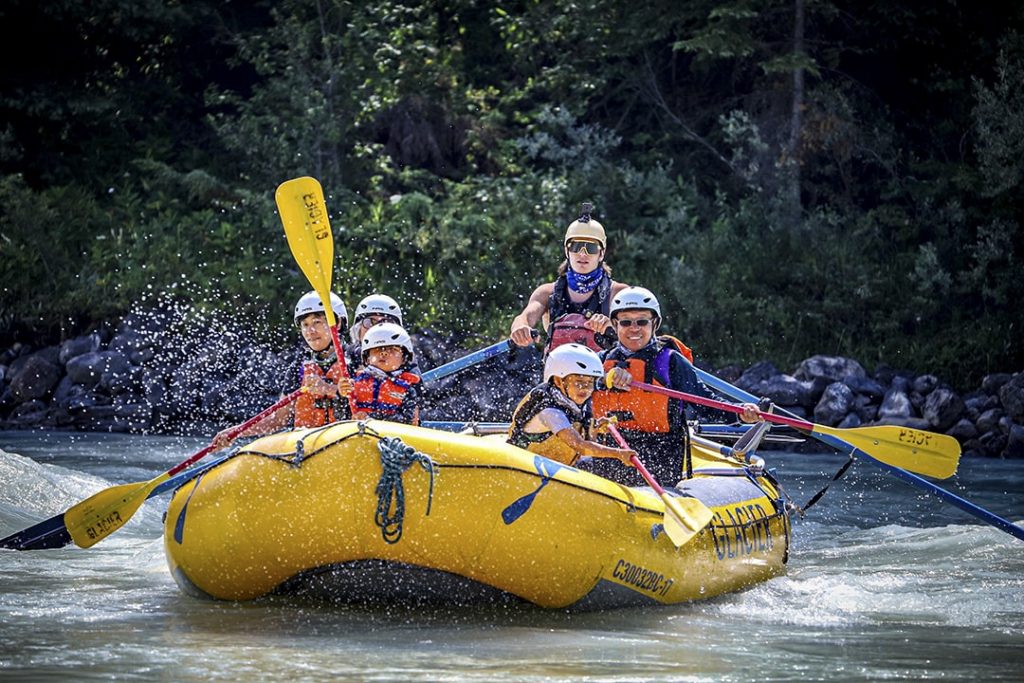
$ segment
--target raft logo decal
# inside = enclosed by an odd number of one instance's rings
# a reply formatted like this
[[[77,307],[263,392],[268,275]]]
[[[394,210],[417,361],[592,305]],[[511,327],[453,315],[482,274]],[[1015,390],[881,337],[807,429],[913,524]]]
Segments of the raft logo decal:
[[[505,524],[510,525],[516,521],[529,510],[538,494],[548,483],[558,470],[568,467],[538,455],[534,459],[534,465],[538,473],[542,476],[542,480],[536,489],[513,502],[502,511],[502,517]]]
[[[623,559],[619,559],[612,571],[612,577],[619,583],[635,590],[663,598],[674,583],[674,579],[667,577],[662,574],[639,565],[631,563]]]
[[[771,530],[769,516],[761,504],[737,505],[725,511],[725,517],[721,511],[716,511],[710,526],[718,559],[723,560],[771,551],[774,547],[774,541]]]

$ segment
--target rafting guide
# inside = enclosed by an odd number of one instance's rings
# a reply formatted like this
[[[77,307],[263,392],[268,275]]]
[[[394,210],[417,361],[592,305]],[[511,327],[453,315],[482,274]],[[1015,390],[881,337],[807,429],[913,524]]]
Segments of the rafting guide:
[[[554,282],[541,285],[535,289],[523,311],[513,319],[509,336],[515,344],[524,347],[532,343],[531,330],[543,319],[548,337],[546,353],[563,343],[581,343],[595,350],[608,346],[614,341],[614,332],[608,315],[611,297],[627,286],[611,279],[611,267],[604,262],[606,250],[606,235],[604,227],[591,216],[593,204],[583,203],[579,217],[568,226],[563,241],[563,261]]]

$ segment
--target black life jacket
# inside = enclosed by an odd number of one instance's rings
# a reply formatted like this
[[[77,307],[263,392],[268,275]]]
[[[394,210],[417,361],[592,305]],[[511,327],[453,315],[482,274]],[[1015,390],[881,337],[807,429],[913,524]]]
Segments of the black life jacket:
[[[561,275],[555,280],[553,291],[549,300],[548,308],[549,320],[553,322],[570,312],[585,315],[598,313],[608,316],[610,311],[611,297],[611,277],[606,274],[588,299],[578,304],[570,300],[566,274]]]
[[[576,453],[566,453],[567,458],[559,457],[561,448],[555,448],[551,451],[544,447],[545,442],[553,439],[559,441],[553,432],[527,433],[524,427],[536,416],[547,408],[554,408],[565,413],[568,420],[584,438],[588,440],[592,417],[590,400],[579,406],[563,394],[549,381],[535,387],[521,400],[512,416],[507,442],[513,445],[536,452],[547,455],[571,465],[576,459]],[[570,450],[566,443],[564,450]]]

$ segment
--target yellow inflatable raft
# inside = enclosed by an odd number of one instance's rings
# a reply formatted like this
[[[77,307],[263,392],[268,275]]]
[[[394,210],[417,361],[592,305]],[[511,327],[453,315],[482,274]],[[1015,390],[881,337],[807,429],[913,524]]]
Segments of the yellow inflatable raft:
[[[679,603],[738,590],[782,573],[787,556],[790,526],[780,493],[769,478],[704,448],[694,446],[694,477],[671,492],[698,498],[714,511],[713,522],[677,549],[663,532],[664,502],[649,489],[626,487],[509,445],[499,439],[458,434],[371,420],[264,437],[175,492],[165,521],[165,548],[172,575],[185,592],[221,599],[247,600],[274,593],[316,591],[344,601],[395,601],[424,598],[442,601],[523,600],[548,608],[598,609],[618,606]]]

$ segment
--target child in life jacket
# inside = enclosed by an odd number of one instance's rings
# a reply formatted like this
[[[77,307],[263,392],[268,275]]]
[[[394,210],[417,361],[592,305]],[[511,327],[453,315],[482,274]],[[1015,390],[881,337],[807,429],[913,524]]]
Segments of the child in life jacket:
[[[291,424],[296,428],[322,426],[351,417],[347,396],[353,387],[353,381],[343,370],[336,356],[323,304],[317,291],[310,291],[302,296],[295,306],[293,319],[309,351],[309,358],[303,363],[300,373],[300,385],[305,389],[294,404],[285,406],[238,436],[256,436],[271,433]],[[339,297],[330,293],[330,304],[339,325],[339,335],[346,331],[348,320],[346,308]],[[217,434],[212,443],[221,448],[230,445],[231,441],[226,435],[234,428],[229,427]]]
[[[580,344],[568,343],[558,347],[549,353],[544,365],[544,383],[532,389],[520,402],[513,415],[507,442],[572,467],[583,456],[614,459],[630,467],[635,451],[605,446],[591,440],[591,433],[601,427],[592,422],[590,399],[595,389],[595,381],[604,375],[602,363],[594,351]]]
[[[411,371],[414,360],[414,354],[410,336],[401,326],[387,321],[369,327],[363,335],[361,343],[363,368],[354,379],[354,385],[349,397],[353,418],[359,420],[371,418],[413,424],[419,424],[420,376]]]

